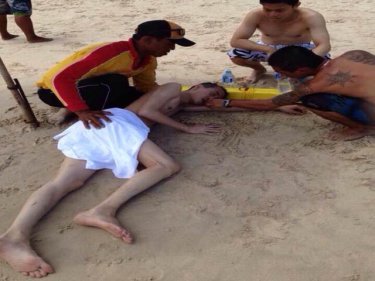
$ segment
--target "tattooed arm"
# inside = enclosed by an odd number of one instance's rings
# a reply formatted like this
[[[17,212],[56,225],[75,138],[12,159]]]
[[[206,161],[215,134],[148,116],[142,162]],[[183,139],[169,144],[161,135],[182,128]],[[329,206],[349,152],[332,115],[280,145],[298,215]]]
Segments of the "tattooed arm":
[[[312,93],[311,89],[310,88],[307,84],[303,83],[298,86],[295,90],[277,96],[272,99],[272,103],[276,105],[277,106],[289,105],[294,104],[299,101],[300,98],[304,96]]]
[[[368,52],[361,50],[353,50],[345,53],[341,56],[349,60],[360,63],[372,65],[375,65],[375,55],[372,54]]]
[[[228,107],[245,108],[255,110],[269,110],[282,109],[279,107],[286,105],[292,105],[299,101],[300,97],[311,93],[310,87],[305,84],[302,84],[297,87],[295,91],[294,91],[279,95],[271,99],[246,99],[248,100],[240,99],[233,99],[228,102],[224,107]],[[209,100],[206,104],[209,108],[219,108],[224,106],[224,100],[218,99],[213,100]]]

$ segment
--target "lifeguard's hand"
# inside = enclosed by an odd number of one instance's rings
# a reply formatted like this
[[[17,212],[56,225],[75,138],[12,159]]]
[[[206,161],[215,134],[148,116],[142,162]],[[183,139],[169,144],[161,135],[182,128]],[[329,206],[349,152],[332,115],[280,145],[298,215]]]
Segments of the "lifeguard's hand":
[[[111,112],[98,110],[99,111],[87,110],[80,110],[82,111],[78,111],[74,112],[79,118],[83,123],[86,129],[90,129],[90,125],[98,129],[105,127],[104,123],[100,120],[102,119],[107,122],[111,122],[110,118],[106,117],[112,115],[112,113]]]
[[[306,109],[304,107],[297,105],[284,105],[286,106],[282,106],[278,107],[278,110],[285,113],[295,115],[302,115],[306,113]]]
[[[187,131],[188,133],[197,134],[210,134],[217,133],[221,131],[221,126],[217,124],[190,124],[192,125],[188,125],[188,129]]]
[[[222,108],[224,103],[224,99],[210,99],[206,101],[205,106],[206,106],[210,108]]]

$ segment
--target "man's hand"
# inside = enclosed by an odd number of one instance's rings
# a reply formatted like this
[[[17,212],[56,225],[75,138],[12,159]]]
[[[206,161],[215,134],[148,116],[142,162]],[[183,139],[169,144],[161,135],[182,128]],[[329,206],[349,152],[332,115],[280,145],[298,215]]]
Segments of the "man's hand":
[[[90,129],[90,125],[98,129],[105,127],[105,126],[100,119],[103,119],[104,121],[111,122],[110,118],[106,117],[112,115],[112,113],[111,112],[98,110],[99,111],[87,110],[80,110],[82,111],[78,111],[74,112],[79,118],[83,123],[86,129]]]
[[[267,53],[268,59],[277,49],[276,48],[269,46],[267,46],[267,50],[265,52]]]
[[[306,109],[304,107],[297,105],[284,105],[286,106],[282,106],[278,107],[278,110],[285,113],[295,115],[302,115],[306,113]]]
[[[209,107],[210,108],[220,108],[224,107],[224,99],[210,99],[206,101],[205,106]]]
[[[192,125],[188,125],[188,129],[186,132],[194,134],[210,134],[217,133],[221,131],[221,126],[217,124],[190,124]]]

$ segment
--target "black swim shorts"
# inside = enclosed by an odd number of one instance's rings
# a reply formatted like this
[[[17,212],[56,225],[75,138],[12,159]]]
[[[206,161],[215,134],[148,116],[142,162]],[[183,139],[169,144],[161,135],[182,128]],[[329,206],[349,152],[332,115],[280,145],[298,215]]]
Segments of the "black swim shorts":
[[[80,80],[77,85],[79,94],[91,110],[99,110],[116,107],[123,108],[127,106],[142,96],[142,92],[138,91],[135,87],[129,86],[128,78],[123,75],[117,74],[109,74]],[[40,88],[37,92],[40,99],[45,103],[51,106],[58,107],[65,107],[50,89],[44,89]]]
[[[357,98],[328,93],[317,93],[305,96],[300,99],[301,102],[304,106],[323,111],[329,111],[338,113],[352,120],[365,125],[375,125],[375,120],[373,120],[368,112],[368,104],[361,99]]]

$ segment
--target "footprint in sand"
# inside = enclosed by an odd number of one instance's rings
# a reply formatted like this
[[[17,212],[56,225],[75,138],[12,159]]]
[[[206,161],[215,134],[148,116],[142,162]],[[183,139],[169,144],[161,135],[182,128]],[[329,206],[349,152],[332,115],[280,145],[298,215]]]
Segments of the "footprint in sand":
[[[0,161],[0,163],[2,162],[2,164],[0,164],[0,172],[1,171],[2,171],[11,165],[14,159],[14,156],[12,155],[8,155],[10,156],[6,156],[6,158],[4,160]],[[1,156],[0,158],[1,160]]]

